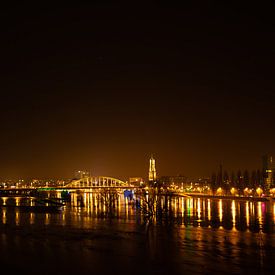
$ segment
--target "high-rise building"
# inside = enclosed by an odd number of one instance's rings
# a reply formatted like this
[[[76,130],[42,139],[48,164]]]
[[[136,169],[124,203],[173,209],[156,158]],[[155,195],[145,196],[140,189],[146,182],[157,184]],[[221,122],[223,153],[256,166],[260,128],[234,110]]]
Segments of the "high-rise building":
[[[78,179],[86,178],[91,176],[90,172],[86,171],[76,171],[75,174],[75,178]]]
[[[153,156],[151,156],[149,162],[149,181],[151,182],[156,180],[156,171],[155,158],[154,160]]]
[[[272,157],[273,156],[264,155],[263,158],[263,171],[265,187],[268,188],[269,188],[273,185],[274,181],[275,166],[275,162]]]

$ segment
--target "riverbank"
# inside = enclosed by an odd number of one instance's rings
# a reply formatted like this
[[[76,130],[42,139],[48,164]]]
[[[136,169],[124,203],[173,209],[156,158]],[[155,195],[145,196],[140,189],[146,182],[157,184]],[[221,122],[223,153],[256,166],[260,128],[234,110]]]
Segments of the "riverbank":
[[[213,195],[198,193],[184,193],[183,197],[190,196],[188,197],[205,198],[213,199],[234,200],[240,200],[257,201],[275,201],[275,199],[271,197],[257,197],[239,196],[219,195]],[[180,193],[179,196],[181,196]]]

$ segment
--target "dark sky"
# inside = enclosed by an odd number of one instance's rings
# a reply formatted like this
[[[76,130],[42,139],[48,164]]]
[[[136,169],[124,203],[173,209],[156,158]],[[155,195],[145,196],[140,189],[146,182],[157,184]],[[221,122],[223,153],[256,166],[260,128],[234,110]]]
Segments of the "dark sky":
[[[260,6],[207,6],[144,4],[129,6],[121,4],[96,4],[72,6],[27,6],[23,4],[11,7],[3,7],[0,12],[1,20],[1,75],[0,83],[1,95],[0,178],[32,177],[72,177],[75,170],[89,170],[95,175],[104,175],[127,179],[131,176],[147,176],[149,158],[152,152],[156,159],[158,175],[172,175],[183,174],[189,177],[210,176],[220,163],[228,170],[261,168],[261,158],[263,154],[275,154],[274,106],[275,100],[274,62],[275,58],[275,38],[272,9],[267,4]]]

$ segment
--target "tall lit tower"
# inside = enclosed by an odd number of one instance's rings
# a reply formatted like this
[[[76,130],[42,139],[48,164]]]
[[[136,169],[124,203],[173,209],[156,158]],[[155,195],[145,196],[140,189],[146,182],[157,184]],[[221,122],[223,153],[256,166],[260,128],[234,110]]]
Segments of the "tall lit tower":
[[[156,179],[156,169],[155,160],[152,155],[151,155],[149,163],[149,181],[155,181]]]

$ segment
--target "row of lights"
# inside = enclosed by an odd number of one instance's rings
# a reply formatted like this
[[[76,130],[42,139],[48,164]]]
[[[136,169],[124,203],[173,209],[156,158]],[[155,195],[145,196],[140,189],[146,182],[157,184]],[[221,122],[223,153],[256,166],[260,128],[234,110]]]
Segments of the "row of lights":
[[[252,189],[249,189],[247,186],[244,190],[244,193],[247,195],[251,195],[252,193]],[[259,187],[256,190],[257,195],[260,196],[263,194],[263,189]],[[236,188],[232,187],[230,190],[230,191],[232,195],[236,195],[238,191]],[[217,190],[217,194],[220,195],[224,194],[223,193],[223,190],[220,186]],[[272,189],[275,194],[275,188]]]

